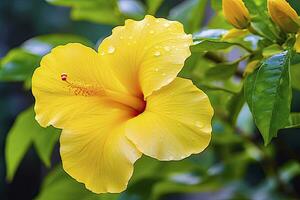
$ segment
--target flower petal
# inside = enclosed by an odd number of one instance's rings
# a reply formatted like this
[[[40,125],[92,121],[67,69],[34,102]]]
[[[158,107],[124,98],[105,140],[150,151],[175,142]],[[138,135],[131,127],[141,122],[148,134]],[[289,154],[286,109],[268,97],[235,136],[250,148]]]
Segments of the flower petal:
[[[111,36],[103,40],[103,41],[99,47],[99,52],[102,57],[104,57],[108,64],[115,72],[120,81],[130,89],[131,93],[139,96],[143,94],[145,98],[154,91],[159,89],[174,80],[177,75],[182,68],[185,60],[190,54],[189,46],[192,44],[192,36],[184,33],[183,26],[178,22],[166,20],[167,19],[157,18],[147,15],[144,19],[140,21],[126,20],[125,25],[114,28]]]
[[[177,160],[185,158],[194,153],[198,153],[202,151],[208,146],[211,136],[211,120],[213,115],[213,111],[208,98],[205,93],[204,93],[193,85],[192,82],[181,78],[176,78],[172,83],[155,92],[147,98],[147,104],[146,109],[143,113],[127,122],[126,127],[126,135],[136,146],[142,153],[160,160]]]
[[[47,55],[42,59],[40,67],[36,69],[32,79],[32,91],[36,100],[35,109],[37,121],[43,126],[53,125],[59,128],[63,128],[66,121],[72,121],[72,118],[79,117],[83,113],[89,112],[91,110],[102,102],[108,105],[107,100],[101,99],[105,96],[101,94],[104,88],[115,91],[126,93],[126,90],[115,77],[108,67],[102,65],[97,52],[92,49],[76,43],[54,48],[51,53]],[[62,75],[66,76],[64,81]]]
[[[94,115],[87,115],[82,117],[82,119],[74,120],[71,126],[63,130],[60,140],[60,151],[64,170],[79,182],[85,183],[86,188],[96,193],[104,193],[108,192],[113,193],[119,193],[126,189],[129,180],[133,172],[133,163],[142,155],[131,142],[125,137],[124,122],[128,117],[127,113],[120,109],[108,109],[104,107],[97,111],[98,114]]]

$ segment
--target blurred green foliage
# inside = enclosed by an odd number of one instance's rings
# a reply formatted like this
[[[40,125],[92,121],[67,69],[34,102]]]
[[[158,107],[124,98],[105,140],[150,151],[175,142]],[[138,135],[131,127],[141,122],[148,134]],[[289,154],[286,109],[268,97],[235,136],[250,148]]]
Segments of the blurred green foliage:
[[[212,199],[217,199],[216,195],[220,195],[219,199],[300,199],[299,186],[292,181],[299,179],[300,170],[299,157],[300,150],[285,143],[284,135],[271,143],[272,138],[276,136],[279,130],[286,128],[296,128],[300,126],[299,102],[300,78],[300,56],[292,49],[295,35],[285,34],[271,21],[266,8],[266,0],[243,0],[251,13],[251,31],[243,35],[224,40],[223,36],[233,28],[223,18],[221,0],[194,0],[176,1],[150,0],[45,0],[51,5],[69,7],[71,20],[80,20],[77,28],[70,28],[67,35],[65,31],[33,37],[8,52],[0,61],[0,82],[21,82],[26,92],[30,93],[32,74],[43,56],[56,46],[74,42],[78,42],[95,48],[112,27],[123,24],[126,18],[142,19],[145,14],[151,14],[182,22],[187,32],[193,34],[194,44],[191,48],[192,54],[179,75],[190,79],[208,94],[215,110],[213,125],[212,142],[205,152],[180,161],[168,162],[160,162],[145,156],[136,163],[134,174],[126,191],[120,194],[111,194],[97,195],[90,192],[63,171],[60,162],[51,167],[51,154],[59,138],[59,130],[52,128],[43,129],[35,120],[32,106],[20,113],[8,134],[5,147],[5,155],[7,170],[7,179],[11,181],[23,158],[31,145],[35,147],[36,152],[45,165],[52,168],[44,179],[36,199],[43,200],[78,199],[121,200],[160,200],[171,194],[199,193],[199,199],[204,198],[201,194],[208,193]],[[259,61],[253,73],[244,73],[247,65],[253,61]],[[278,157],[282,156],[281,145],[288,149],[284,152],[290,154],[287,160],[278,162]],[[295,0],[289,2],[300,12],[300,2]],[[99,24],[92,28],[85,31],[86,27],[91,27],[90,22]],[[296,147],[299,147],[299,136],[297,136]],[[259,133],[260,132],[264,140],[265,146]]]

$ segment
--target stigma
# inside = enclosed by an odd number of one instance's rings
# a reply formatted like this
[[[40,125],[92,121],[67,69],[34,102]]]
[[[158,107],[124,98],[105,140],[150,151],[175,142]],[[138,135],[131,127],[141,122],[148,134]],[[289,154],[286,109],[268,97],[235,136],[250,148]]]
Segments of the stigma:
[[[63,81],[67,81],[67,77],[68,77],[66,73],[62,73],[61,76],[61,80]]]

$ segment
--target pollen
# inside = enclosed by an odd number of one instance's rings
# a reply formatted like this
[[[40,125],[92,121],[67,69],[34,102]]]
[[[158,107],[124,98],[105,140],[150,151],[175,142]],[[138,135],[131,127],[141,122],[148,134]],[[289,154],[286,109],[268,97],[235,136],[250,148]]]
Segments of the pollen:
[[[67,83],[67,87],[68,87],[70,92],[77,96],[90,96],[103,95],[104,92],[102,88],[97,86],[83,83],[79,82],[71,82],[66,79],[68,79],[68,75],[66,73],[62,73],[61,76],[61,80]]]

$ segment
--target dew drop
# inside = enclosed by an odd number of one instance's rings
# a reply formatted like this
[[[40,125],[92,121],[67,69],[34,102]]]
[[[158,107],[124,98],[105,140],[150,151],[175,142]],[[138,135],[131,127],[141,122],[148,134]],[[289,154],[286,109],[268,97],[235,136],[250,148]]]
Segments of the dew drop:
[[[165,51],[170,51],[170,47],[166,46],[164,47]]]
[[[125,38],[122,36],[119,37],[121,40]]]
[[[109,46],[108,49],[108,53],[110,54],[114,53],[115,49],[113,46]]]
[[[154,56],[156,56],[157,57],[161,55],[161,53],[159,51],[155,51],[157,52],[154,52]]]
[[[157,68],[155,68],[154,71],[157,72],[160,70]]]
[[[105,54],[102,50],[102,52],[100,52],[100,55],[103,56]]]

